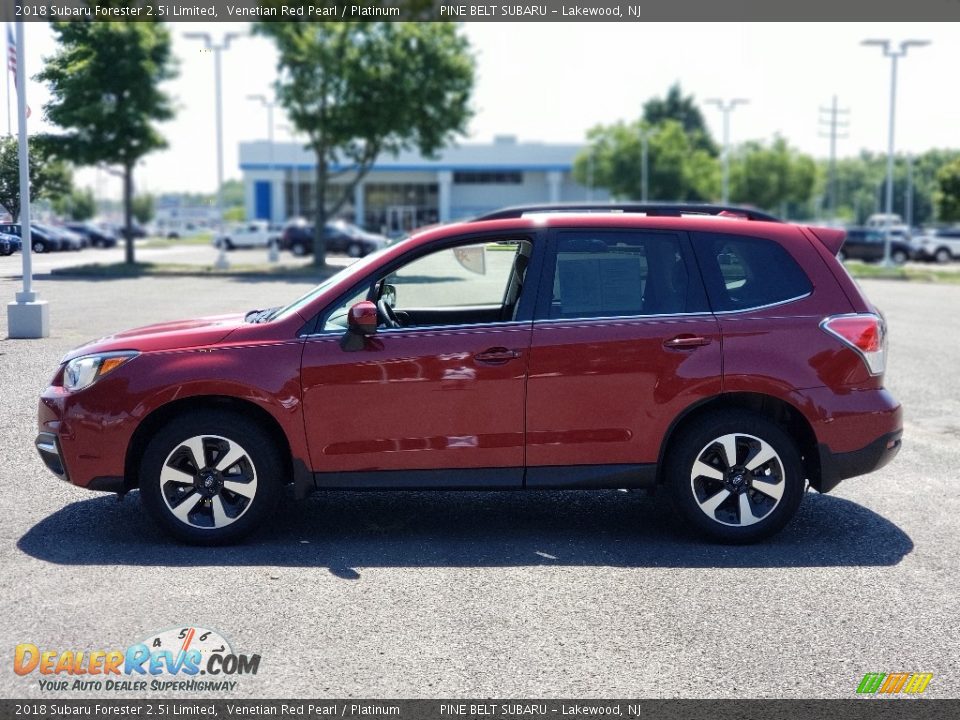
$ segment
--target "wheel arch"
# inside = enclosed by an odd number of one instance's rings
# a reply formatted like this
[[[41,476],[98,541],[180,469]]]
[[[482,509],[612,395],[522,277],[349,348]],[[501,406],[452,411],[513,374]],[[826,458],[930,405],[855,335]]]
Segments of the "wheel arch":
[[[289,440],[279,422],[267,410],[251,401],[234,397],[217,395],[199,395],[170,401],[153,410],[141,421],[132,435],[126,451],[124,467],[124,485],[128,490],[139,486],[138,469],[139,463],[150,439],[157,430],[178,416],[203,410],[220,410],[234,412],[250,418],[263,428],[277,445],[284,463],[285,476],[289,482],[294,482],[298,464],[294,460]]]
[[[690,405],[673,420],[662,441],[657,463],[657,483],[662,485],[665,481],[663,474],[664,463],[672,444],[686,426],[704,416],[720,410],[741,409],[750,411],[773,422],[796,440],[806,476],[814,487],[818,487],[821,475],[820,457],[816,435],[808,420],[796,406],[780,398],[768,394],[745,392],[732,392],[718,395]]]

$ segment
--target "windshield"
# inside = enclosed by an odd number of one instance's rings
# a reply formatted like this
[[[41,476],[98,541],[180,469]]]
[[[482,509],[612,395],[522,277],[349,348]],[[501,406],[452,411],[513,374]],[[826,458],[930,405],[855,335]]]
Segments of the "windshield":
[[[345,268],[322,282],[307,293],[285,307],[279,309],[268,317],[268,321],[287,318],[309,304],[328,289],[346,279],[353,277],[359,278],[373,265],[378,261],[380,255],[388,248],[381,248]]]

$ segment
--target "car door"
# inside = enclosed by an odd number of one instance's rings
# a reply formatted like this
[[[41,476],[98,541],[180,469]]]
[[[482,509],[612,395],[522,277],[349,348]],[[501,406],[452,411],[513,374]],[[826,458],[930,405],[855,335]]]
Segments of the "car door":
[[[709,312],[704,289],[685,234],[647,230],[577,230],[556,230],[551,237],[533,327],[527,386],[527,487],[625,487],[650,484],[662,441],[672,421],[688,406],[721,390],[721,345],[717,319]]]
[[[301,373],[306,433],[317,486],[339,487],[521,487],[524,458],[524,388],[531,333],[532,298],[521,315],[522,279],[517,289],[518,252],[491,249],[481,243],[488,257],[482,274],[460,263],[453,247],[444,247],[367,278],[319,318],[318,332],[305,340]],[[394,313],[407,325],[393,328],[382,327],[353,351],[344,349],[345,312],[353,303],[382,296],[395,299]],[[483,315],[492,300],[501,304],[501,315]],[[532,253],[534,243],[523,239],[524,247]]]

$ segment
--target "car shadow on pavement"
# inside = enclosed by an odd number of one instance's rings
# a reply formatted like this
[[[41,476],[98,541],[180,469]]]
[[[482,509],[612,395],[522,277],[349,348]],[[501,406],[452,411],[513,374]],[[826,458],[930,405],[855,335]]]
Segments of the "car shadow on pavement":
[[[558,565],[566,566],[750,568],[763,567],[894,566],[914,548],[910,537],[894,524],[865,507],[841,498],[808,493],[797,516],[780,534],[765,542],[747,546],[723,546],[702,541],[678,526],[664,498],[614,491],[590,492],[319,492],[303,503],[286,499],[272,524],[239,545],[215,548],[183,546],[163,535],[145,515],[135,491],[120,504],[111,496],[75,502],[37,523],[18,542],[19,549],[35,558],[62,565],[226,566],[279,566],[324,568],[343,579],[357,579],[364,567],[478,567]]]

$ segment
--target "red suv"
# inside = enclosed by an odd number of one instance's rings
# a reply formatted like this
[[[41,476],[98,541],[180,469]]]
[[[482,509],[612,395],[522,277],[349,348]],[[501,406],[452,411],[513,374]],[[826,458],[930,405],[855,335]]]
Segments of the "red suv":
[[[726,542],[750,542],[777,532],[796,512],[807,485],[827,493],[842,479],[876,470],[892,459],[902,443],[901,407],[883,386],[887,342],[885,321],[836,260],[844,232],[787,224],[751,210],[682,204],[518,208],[422,232],[351,265],[286,307],[150,326],[101,339],[68,353],[40,401],[38,451],[52,472],[80,487],[123,493],[138,487],[145,507],[168,532],[191,543],[232,542],[267,520],[288,483],[299,498],[316,489],[546,489],[665,488],[681,517],[700,532]]]

